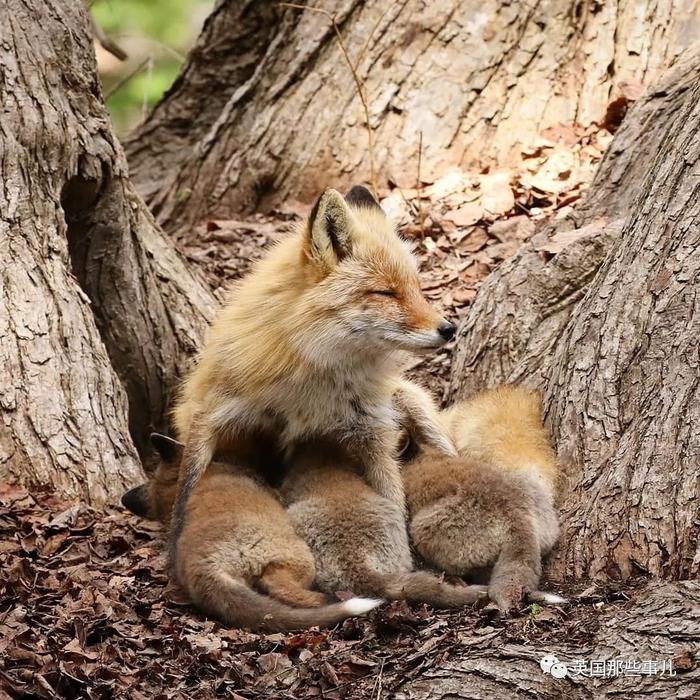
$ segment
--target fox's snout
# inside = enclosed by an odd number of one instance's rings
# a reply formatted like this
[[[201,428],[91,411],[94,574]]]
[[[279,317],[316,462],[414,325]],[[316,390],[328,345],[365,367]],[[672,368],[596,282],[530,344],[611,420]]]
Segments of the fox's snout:
[[[429,339],[423,341],[422,337],[417,338],[418,344],[418,350],[420,347],[431,348],[435,348],[440,347],[448,342],[454,337],[456,330],[456,326],[443,318],[440,318],[430,331],[426,334]],[[419,333],[419,336],[423,336],[425,333]]]
[[[454,337],[456,330],[455,325],[448,321],[433,309],[421,293],[413,295],[414,303],[413,312],[408,312],[407,335],[404,339],[405,344],[411,349],[420,351],[422,349],[426,350],[438,348],[448,342]]]

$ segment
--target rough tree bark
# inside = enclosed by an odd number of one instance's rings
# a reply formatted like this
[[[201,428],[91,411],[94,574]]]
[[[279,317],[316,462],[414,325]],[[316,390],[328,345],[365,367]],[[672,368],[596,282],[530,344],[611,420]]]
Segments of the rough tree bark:
[[[614,697],[623,700],[635,700],[641,697],[662,700],[697,697],[700,686],[700,671],[696,662],[700,647],[700,586],[695,582],[652,584],[634,592],[634,599],[623,611],[605,612],[581,626],[586,629],[571,628],[568,640],[549,638],[546,624],[540,628],[541,639],[526,643],[516,639],[504,644],[498,630],[485,628],[482,635],[465,638],[463,648],[449,658],[441,660],[418,679],[407,683],[392,695],[392,700],[451,700],[493,698],[504,700],[535,698],[543,700],[591,700],[595,698]],[[590,661],[652,661],[672,663],[673,674],[627,675],[623,668],[619,674],[606,677],[575,674],[571,662],[577,660]],[[563,680],[542,672],[539,661],[549,653],[568,664],[571,673]]]
[[[544,129],[562,122],[585,124],[601,120],[624,82],[650,82],[673,57],[697,35],[700,20],[691,3],[673,0],[654,3],[560,0],[509,3],[504,0],[432,2],[421,0],[332,0],[322,5],[335,16],[346,47],[366,85],[380,185],[390,178],[403,186],[413,186],[420,131],[423,135],[422,175],[427,182],[450,166],[505,165]],[[180,230],[206,216],[229,216],[232,211],[270,206],[291,197],[309,201],[321,188],[367,177],[368,160],[364,113],[351,75],[326,15],[289,8],[276,10],[273,0],[252,3],[221,0],[203,31],[180,80],[125,146],[135,183],[158,219],[169,230]]]
[[[459,333],[450,391],[453,400],[500,381],[526,381],[543,389],[548,422],[568,473],[562,503],[563,536],[549,571],[554,578],[608,577],[625,579],[638,573],[677,579],[696,576],[700,570],[697,499],[700,492],[700,439],[695,427],[700,419],[700,302],[698,296],[700,273],[700,54],[690,54],[634,108],[613,142],[585,203],[575,215],[547,227],[485,282]]]
[[[94,503],[115,499],[141,475],[135,445],[143,451],[146,433],[153,427],[161,427],[173,382],[197,346],[214,307],[211,295],[192,275],[162,235],[128,180],[125,160],[104,109],[84,3],[55,1],[27,4],[19,0],[5,0],[0,28],[0,102],[4,111],[0,127],[0,312],[0,476],[50,487],[64,495],[81,496]]]

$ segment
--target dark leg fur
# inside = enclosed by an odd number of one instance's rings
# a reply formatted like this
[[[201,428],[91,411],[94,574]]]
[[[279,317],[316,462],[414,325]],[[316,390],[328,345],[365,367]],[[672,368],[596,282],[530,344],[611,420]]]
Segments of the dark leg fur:
[[[488,587],[489,596],[498,606],[502,613],[507,613],[522,600],[525,594],[536,589],[541,575],[541,554],[538,539],[531,523],[522,523],[522,527],[512,527],[508,537],[500,553],[499,558],[494,567]]]
[[[172,516],[168,538],[168,559],[172,574],[176,573],[177,549],[178,541],[183,528],[187,502],[192,491],[199,482],[210,463],[214,455],[216,444],[215,434],[205,431],[198,416],[193,422],[188,441],[185,447],[179,473],[177,493],[173,507]]]

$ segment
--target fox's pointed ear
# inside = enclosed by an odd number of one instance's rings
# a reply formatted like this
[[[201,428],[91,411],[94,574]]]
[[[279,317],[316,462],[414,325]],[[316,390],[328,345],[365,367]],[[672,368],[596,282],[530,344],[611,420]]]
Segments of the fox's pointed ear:
[[[184,448],[183,444],[171,438],[159,433],[151,433],[150,438],[151,444],[165,463],[170,464],[175,463],[180,461]]]
[[[336,190],[328,189],[320,196],[311,213],[308,223],[308,251],[312,260],[326,267],[331,267],[351,253],[351,215],[347,204],[343,198]]]

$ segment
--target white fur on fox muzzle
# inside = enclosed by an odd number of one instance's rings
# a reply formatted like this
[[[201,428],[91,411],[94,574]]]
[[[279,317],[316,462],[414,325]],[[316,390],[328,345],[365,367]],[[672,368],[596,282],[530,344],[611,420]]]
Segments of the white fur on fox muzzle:
[[[402,343],[406,349],[415,350],[414,351],[435,349],[440,348],[449,341],[442,335],[436,331],[434,332],[410,333],[405,334],[402,339]]]

